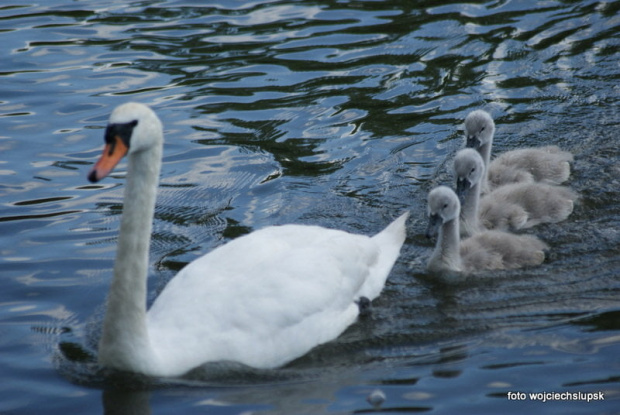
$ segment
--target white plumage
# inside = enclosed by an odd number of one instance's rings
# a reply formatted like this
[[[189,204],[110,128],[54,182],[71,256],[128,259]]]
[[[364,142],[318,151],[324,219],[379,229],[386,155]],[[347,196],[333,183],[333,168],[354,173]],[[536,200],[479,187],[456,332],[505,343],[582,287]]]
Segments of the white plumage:
[[[471,273],[484,270],[511,269],[542,264],[545,257],[544,251],[548,246],[533,235],[516,235],[498,231],[485,231],[460,241],[459,219],[460,209],[460,203],[457,196],[453,190],[445,186],[440,186],[430,191],[428,199],[428,207],[429,225],[427,231],[427,237],[437,236],[436,246],[428,262],[427,267],[429,271],[438,272],[458,272]]]
[[[529,228],[542,223],[555,223],[566,219],[573,210],[574,202],[577,198],[577,194],[567,187],[557,186],[536,182],[513,183],[501,186],[481,197],[481,183],[484,176],[484,164],[480,155],[473,149],[467,148],[459,151],[455,157],[454,164],[454,169],[457,181],[457,194],[462,201],[461,220],[462,224],[461,231],[464,235],[470,235],[485,229],[506,230],[515,230]]]
[[[112,113],[106,133],[106,147],[102,156],[89,175],[90,181],[98,181],[107,175],[124,154],[128,154],[128,172],[116,261],[99,350],[98,361],[103,366],[155,376],[179,376],[207,362],[229,360],[260,368],[275,368],[301,356],[317,345],[334,339],[356,320],[359,313],[358,301],[362,296],[372,300],[378,296],[404,242],[407,212],[373,238],[314,226],[292,225],[269,227],[238,238],[191,262],[170,281],[146,313],[146,284],[149,246],[163,142],[162,124],[150,108],[140,104],[130,103],[117,107]]]
[[[495,124],[491,116],[483,110],[474,110],[466,117],[464,125],[465,129],[466,147],[473,148],[480,153],[487,168],[487,174],[482,182],[482,192],[485,193],[503,185],[512,183],[537,182],[557,185],[565,182],[570,177],[570,164],[573,160],[573,156],[570,152],[564,151],[556,146],[546,146],[513,150],[501,154],[491,161],[491,153],[495,129]]]

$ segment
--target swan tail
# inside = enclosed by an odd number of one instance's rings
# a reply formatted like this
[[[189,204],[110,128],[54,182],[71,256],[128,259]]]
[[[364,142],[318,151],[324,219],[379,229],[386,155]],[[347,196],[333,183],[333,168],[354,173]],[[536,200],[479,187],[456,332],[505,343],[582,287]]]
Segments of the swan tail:
[[[404,241],[406,237],[406,229],[405,225],[407,220],[409,216],[409,212],[405,212],[384,229],[384,230],[372,237],[372,239],[378,241],[382,245],[387,245],[392,244],[397,245],[399,250]]]
[[[545,259],[545,252],[549,249],[548,245],[539,239],[532,235],[520,235],[521,242],[521,246],[515,248],[512,254],[512,264],[519,267],[524,266],[534,266],[542,264]]]
[[[369,277],[362,287],[359,293],[359,297],[366,297],[371,300],[378,297],[392,268],[400,253],[401,248],[404,243],[406,236],[406,221],[409,215],[408,211],[395,220],[382,231],[370,239],[375,242],[378,249],[377,258],[371,270]]]

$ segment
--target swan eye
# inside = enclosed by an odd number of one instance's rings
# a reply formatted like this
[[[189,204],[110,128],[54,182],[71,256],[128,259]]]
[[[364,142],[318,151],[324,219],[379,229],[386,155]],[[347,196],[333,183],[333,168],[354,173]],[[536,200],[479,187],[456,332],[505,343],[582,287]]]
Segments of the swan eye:
[[[485,126],[483,126],[480,131],[481,132],[483,132],[485,130]]]
[[[112,152],[117,136],[121,139],[127,147],[130,147],[130,141],[134,128],[138,125],[138,120],[134,120],[127,123],[114,123],[107,126],[105,134],[104,139],[106,143],[111,144],[111,150]]]

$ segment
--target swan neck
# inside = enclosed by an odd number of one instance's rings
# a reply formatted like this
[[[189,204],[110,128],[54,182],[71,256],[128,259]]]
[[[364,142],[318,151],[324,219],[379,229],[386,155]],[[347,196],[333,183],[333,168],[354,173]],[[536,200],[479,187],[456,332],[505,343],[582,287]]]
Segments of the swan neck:
[[[493,136],[491,136],[489,140],[478,148],[478,151],[482,158],[484,163],[485,173],[482,178],[479,184],[481,187],[481,189],[485,189],[485,191],[488,191],[488,174],[490,163],[491,152],[493,141]]]
[[[466,194],[463,205],[462,204],[460,218],[463,223],[464,231],[468,234],[472,234],[478,231],[478,215],[480,198],[481,188],[480,182],[478,182],[469,189]]]
[[[158,182],[161,163],[161,151],[158,156],[154,151],[145,151],[130,156],[128,165],[127,182],[124,193],[124,201],[114,274],[115,280],[122,275],[127,275],[127,271],[132,271],[129,275],[140,276],[133,279],[143,281],[145,287],[148,268],[148,257]],[[146,297],[142,297],[142,304]]]
[[[431,263],[435,264],[436,268],[446,271],[461,271],[459,223],[458,216],[457,218],[444,222],[439,231],[437,244]]]
[[[485,166],[487,169],[490,161],[491,150],[493,142],[492,137],[489,141],[479,147],[479,154],[482,156]]]
[[[145,373],[140,362],[151,360],[151,352],[146,323],[146,306],[148,258],[157,187],[161,163],[161,145],[150,149],[129,155],[126,187],[124,193],[124,203],[121,221],[113,279],[110,289],[102,336],[99,346],[99,361],[106,366]]]
[[[458,218],[448,221],[443,224],[440,236],[442,240],[442,249],[444,253],[444,256],[452,258],[459,256],[460,235],[459,232],[459,222]]]

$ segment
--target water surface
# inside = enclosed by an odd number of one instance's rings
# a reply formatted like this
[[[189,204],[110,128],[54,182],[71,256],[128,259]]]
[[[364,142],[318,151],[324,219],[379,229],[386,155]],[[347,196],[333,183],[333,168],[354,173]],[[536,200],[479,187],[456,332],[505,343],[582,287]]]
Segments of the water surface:
[[[90,2],[50,0],[42,3],[16,2],[0,5],[0,88],[0,270],[0,414],[137,412],[142,413],[349,413],[373,411],[365,396],[379,388],[387,395],[381,410],[393,413],[618,413],[620,402],[620,234],[618,118],[620,21],[617,2],[527,1],[456,2],[366,1],[269,1],[201,2],[194,1]],[[235,237],[265,226],[286,223],[317,224],[365,234],[375,233],[406,209],[411,211],[407,242],[371,317],[355,324],[343,336],[279,370],[253,372],[217,366],[184,380],[105,375],[91,362],[112,269],[124,186],[125,163],[101,184],[89,185],[85,175],[102,150],[104,125],[112,108],[131,99],[152,105],[163,121],[167,138],[151,247],[150,301],[183,264]],[[426,194],[436,184],[451,184],[451,158],[462,144],[462,121],[470,110],[486,108],[497,119],[496,152],[527,146],[555,144],[576,154],[570,185],[582,196],[572,216],[561,224],[538,227],[533,231],[552,247],[543,266],[519,271],[484,273],[453,283],[440,282],[424,271],[433,245],[424,238]],[[605,400],[591,402],[508,400],[508,392],[552,392],[604,393]]]

